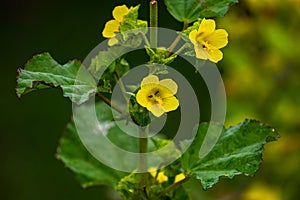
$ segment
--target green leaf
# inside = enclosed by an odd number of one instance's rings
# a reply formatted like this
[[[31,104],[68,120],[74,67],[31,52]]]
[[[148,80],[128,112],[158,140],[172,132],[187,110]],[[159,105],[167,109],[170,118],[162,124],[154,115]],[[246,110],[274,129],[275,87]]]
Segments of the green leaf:
[[[96,92],[97,88],[96,87],[95,81],[89,73],[82,67],[80,62],[75,60],[74,61],[70,61],[64,65],[61,65],[52,58],[49,53],[45,53],[34,56],[26,65],[24,69],[19,68],[18,71],[17,84],[16,91],[19,98],[23,95],[33,91],[43,89],[57,87],[61,88],[63,92],[63,96],[70,98],[74,103],[80,104],[88,100],[90,95]],[[80,72],[81,76],[77,77],[77,72]]]
[[[206,145],[203,142],[209,126],[216,129],[220,126],[213,124],[203,123],[199,125],[196,137],[189,148],[183,155],[181,160],[183,169],[192,173],[197,179],[201,181],[203,188],[207,189],[211,187],[219,181],[219,177],[227,177],[231,178],[236,175],[243,174],[249,176],[253,176],[256,171],[257,171],[262,160],[263,145],[269,142],[277,140],[279,136],[274,130],[273,128],[254,120],[245,120],[244,122],[232,127],[223,130],[216,144],[206,156],[200,158],[199,154],[201,147]]]
[[[76,128],[84,126],[85,127],[91,127],[91,130],[86,130],[87,134],[91,133],[93,134],[85,138],[85,145],[94,146],[102,156],[107,157],[108,162],[113,164],[117,163],[121,165],[130,165],[131,167],[133,161],[124,159],[124,152],[116,150],[110,146],[101,142],[104,134],[111,142],[109,145],[114,145],[126,151],[137,153],[139,152],[139,138],[131,136],[122,131],[113,119],[111,108],[106,104],[102,102],[98,102],[95,107],[98,122],[104,132],[99,131],[99,128],[95,129],[93,123],[93,116],[89,113],[94,107],[87,103],[80,106],[76,109],[82,109],[80,113],[80,119],[76,118],[76,127],[73,120],[69,123],[60,141],[59,147],[57,151],[57,158],[61,160],[69,168],[73,171],[83,187],[86,187],[100,185],[108,185],[116,188],[117,184],[124,176],[128,175],[128,173],[120,172],[105,165],[98,161],[90,154],[82,143],[80,139]],[[130,131],[130,133],[138,132],[137,127],[131,125],[125,120],[119,120],[118,123],[121,123],[124,128],[127,124],[126,130]],[[151,140],[149,140],[148,147],[150,152],[151,151],[155,150],[155,146]],[[105,152],[101,150],[105,148]],[[101,144],[104,146],[99,147]]]
[[[108,167],[101,163],[92,156],[86,149],[81,142],[79,138],[73,120],[67,126],[62,138],[61,138],[59,147],[57,151],[57,158],[60,160],[69,168],[76,174],[76,177],[83,187],[87,187],[99,185],[105,185],[115,187],[120,179],[127,174],[115,170]]]
[[[237,1],[239,0],[165,0],[165,6],[166,4],[168,10],[175,19],[181,22],[185,21],[189,23],[194,21],[198,18],[206,18],[219,16],[223,17],[227,12],[232,4],[239,2]]]
[[[99,52],[95,57],[91,59],[91,63],[88,69],[88,70],[97,80],[101,73],[100,81],[99,79],[98,84],[98,91],[101,92],[111,93],[112,92],[112,88],[116,85],[117,81],[118,78],[123,76],[125,74],[130,70],[130,66],[129,64],[122,56],[126,50],[126,48],[121,46],[116,45],[111,47],[106,51],[99,51]]]

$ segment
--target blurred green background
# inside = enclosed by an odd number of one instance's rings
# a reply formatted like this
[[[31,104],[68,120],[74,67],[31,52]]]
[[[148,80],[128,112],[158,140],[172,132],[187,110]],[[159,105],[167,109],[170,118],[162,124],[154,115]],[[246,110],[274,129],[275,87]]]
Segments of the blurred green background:
[[[110,1],[90,0],[83,1],[59,0],[3,0],[1,4],[1,70],[1,95],[0,102],[2,109],[1,113],[0,156],[0,199],[4,200],[91,199],[117,199],[111,189],[105,187],[82,189],[75,180],[72,173],[64,167],[62,163],[56,160],[54,155],[62,132],[71,115],[71,104],[68,99],[63,98],[59,89],[35,92],[18,100],[14,92],[16,70],[35,54],[47,51],[61,64],[75,58],[83,60],[90,50],[103,40],[101,33],[106,21],[110,19],[113,7],[120,4],[135,5],[141,2],[140,19],[148,19],[148,4],[146,0]],[[224,179],[212,189],[204,192],[198,184],[186,185],[190,188],[195,199],[246,200],[290,200],[299,199],[300,176],[299,172],[300,160],[300,142],[299,138],[300,118],[300,17],[300,0],[240,0],[240,3],[233,6],[224,18],[217,18],[217,28],[225,28],[229,33],[229,44],[224,50],[224,59],[218,65],[222,71],[227,93],[228,107],[226,125],[233,125],[245,118],[256,118],[275,127],[281,134],[280,141],[265,145],[264,161],[255,178],[240,176],[230,180]],[[175,21],[167,12],[160,1],[159,26],[177,30],[181,30],[181,24]]]

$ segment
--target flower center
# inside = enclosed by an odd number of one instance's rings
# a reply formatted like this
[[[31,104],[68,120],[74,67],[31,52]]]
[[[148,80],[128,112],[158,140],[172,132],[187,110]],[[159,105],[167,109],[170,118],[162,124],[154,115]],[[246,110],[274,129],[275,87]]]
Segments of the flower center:
[[[209,52],[213,49],[211,44],[208,43],[208,41],[202,41],[201,44],[203,49],[204,49]]]
[[[162,104],[162,97],[161,99],[159,90],[155,90],[153,93],[148,96],[149,101],[150,101],[155,104]]]

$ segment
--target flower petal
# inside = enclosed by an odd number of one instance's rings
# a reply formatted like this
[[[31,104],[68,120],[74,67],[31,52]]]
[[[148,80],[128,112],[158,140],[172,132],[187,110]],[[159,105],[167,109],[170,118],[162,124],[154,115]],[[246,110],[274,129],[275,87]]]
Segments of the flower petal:
[[[151,109],[146,108],[149,110],[150,110],[150,111],[154,116],[159,117],[164,113],[164,110],[162,106],[158,104],[154,104],[149,108]]]
[[[159,96],[161,98],[165,98],[173,96],[174,94],[170,89],[160,84],[156,85],[156,86],[154,90],[152,90],[153,92],[154,93],[158,91],[159,91],[158,97]]]
[[[159,84],[165,87],[170,90],[173,94],[173,95],[177,93],[178,87],[176,83],[176,82],[171,79],[164,79],[160,81]]]
[[[109,20],[111,21],[106,22],[104,29],[102,33],[103,36],[107,38],[110,38],[115,36],[115,32],[119,32],[120,23],[118,21],[114,20]]]
[[[227,34],[226,30],[222,29],[219,29],[215,31],[210,35],[206,37],[206,38],[209,44],[210,44],[216,48],[220,49],[221,48],[222,48],[226,46],[228,42],[228,32]]]
[[[115,19],[119,22],[122,22],[124,17],[124,16],[128,14],[129,10],[126,5],[121,5],[123,6],[116,6],[113,11],[112,14]]]
[[[157,173],[157,169],[154,167],[150,167],[148,170],[148,171],[151,175],[154,179],[155,178]]]
[[[221,60],[222,60],[223,56],[223,53],[218,49],[214,49],[209,52],[210,57],[209,60],[210,60],[215,63],[216,63]]]
[[[174,184],[175,183],[176,183],[181,181],[185,179],[186,178],[184,174],[185,173],[181,173],[175,176]]]
[[[161,183],[168,181],[168,178],[165,174],[164,176],[164,172],[159,172],[156,179],[157,179],[158,182]]]
[[[206,50],[199,44],[195,45],[194,48],[196,53],[196,57],[200,59],[206,60],[210,58],[210,56]]]
[[[114,36],[112,39],[111,37],[108,41],[108,45],[111,46],[118,44],[119,40],[118,42],[118,38],[117,40]]]
[[[165,112],[167,112],[172,111],[177,109],[179,105],[179,103],[178,99],[174,96],[166,98],[163,99],[163,103],[162,105]]]
[[[139,104],[144,107],[147,107],[149,102],[148,97],[149,94],[149,90],[144,89],[140,89],[137,93],[136,95],[136,99]]]
[[[193,44],[196,44],[197,42],[197,37],[198,33],[197,30],[194,30],[190,32],[189,37],[189,38]]]
[[[215,31],[215,29],[216,25],[214,20],[210,19],[206,20],[205,17],[201,22],[201,23],[198,30],[199,33],[203,33],[204,35],[208,35]]]
[[[157,76],[153,75],[150,75],[146,77],[142,80],[141,85],[142,88],[144,85],[151,84],[158,84],[159,82],[159,78]]]

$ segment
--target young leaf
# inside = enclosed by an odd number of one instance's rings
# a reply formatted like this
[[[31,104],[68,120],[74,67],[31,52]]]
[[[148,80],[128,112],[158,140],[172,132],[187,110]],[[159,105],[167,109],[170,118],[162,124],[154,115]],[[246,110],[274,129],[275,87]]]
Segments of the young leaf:
[[[220,16],[223,17],[227,12],[231,5],[238,2],[238,0],[165,0],[165,6],[166,4],[168,10],[175,19],[181,22],[185,21],[189,23],[194,21],[198,18],[204,18]]]
[[[63,92],[63,96],[68,97],[74,102],[78,104],[82,103],[87,100],[88,100],[89,96],[97,90],[96,86],[95,81],[89,73],[82,67],[80,62],[75,60],[69,62],[64,65],[61,65],[52,58],[49,53],[43,53],[33,57],[31,60],[29,60],[24,69],[19,68],[18,71],[17,84],[16,91],[19,98],[23,95],[36,90],[55,87],[60,87]],[[79,72],[83,76],[77,77],[77,73]]]
[[[216,144],[206,156],[202,157],[199,156],[200,149],[203,145],[204,138],[210,125],[213,127],[219,125],[213,124],[203,123],[199,125],[197,135],[188,150],[183,154],[181,162],[182,162],[182,167],[187,171],[191,172],[197,179],[201,181],[203,188],[207,189],[211,187],[219,181],[219,177],[227,177],[231,178],[236,175],[243,174],[251,177],[257,171],[262,160],[263,145],[267,143],[278,139],[278,135],[273,128],[254,120],[245,120],[244,122],[232,127],[223,130]]]

